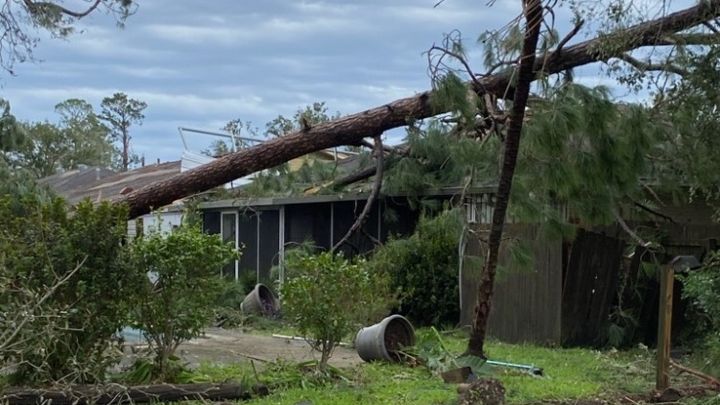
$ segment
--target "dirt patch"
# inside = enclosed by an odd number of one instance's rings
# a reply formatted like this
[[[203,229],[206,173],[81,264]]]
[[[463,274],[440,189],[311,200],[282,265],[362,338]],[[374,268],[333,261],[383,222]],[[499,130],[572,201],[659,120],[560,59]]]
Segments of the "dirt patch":
[[[181,345],[178,350],[180,357],[194,367],[202,363],[217,363],[228,364],[249,361],[253,359],[260,363],[264,361],[273,361],[280,359],[291,362],[300,362],[320,359],[320,353],[313,350],[305,341],[280,338],[275,338],[270,336],[245,333],[240,330],[229,330],[218,328],[208,328],[204,336],[190,341]],[[354,349],[346,347],[336,347],[329,364],[339,367],[351,367],[362,362]]]

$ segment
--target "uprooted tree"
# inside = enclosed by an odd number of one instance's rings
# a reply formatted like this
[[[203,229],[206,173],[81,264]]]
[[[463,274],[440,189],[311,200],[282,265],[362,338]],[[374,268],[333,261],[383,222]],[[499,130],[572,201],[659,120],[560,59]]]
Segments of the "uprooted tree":
[[[668,60],[659,63],[641,60],[631,55],[632,51],[647,47],[666,47],[674,51],[693,46],[702,46],[716,44],[720,35],[713,23],[720,14],[720,0],[704,1],[693,7],[625,28],[614,29],[595,38],[567,46],[582,24],[578,23],[570,33],[553,47],[544,39],[538,47],[539,28],[551,13],[553,4],[544,4],[540,1],[530,0],[523,4],[526,30],[517,29],[515,33],[521,38],[518,57],[491,67],[486,75],[475,75],[465,63],[470,80],[461,84],[472,91],[479,100],[492,99],[479,114],[478,120],[493,128],[502,127],[498,132],[504,146],[498,193],[492,225],[485,270],[478,294],[479,300],[468,353],[481,356],[494,279],[493,268],[500,242],[524,117],[525,105],[531,82],[551,75],[567,73],[574,68],[595,62],[622,61],[641,72],[666,71],[683,74],[682,68]],[[392,128],[403,126],[415,121],[456,110],[458,105],[433,102],[442,96],[443,88],[439,87],[415,96],[397,100],[375,108],[327,122],[309,126],[251,148],[227,155],[211,163],[130,193],[123,200],[129,207],[131,217],[142,215],[186,196],[215,187],[243,176],[281,164],[291,159],[322,149],[345,145],[358,145],[364,142],[364,138],[375,137]],[[504,107],[507,112],[495,110],[497,106]],[[513,23],[519,27],[519,19]],[[457,59],[464,62],[461,54]]]

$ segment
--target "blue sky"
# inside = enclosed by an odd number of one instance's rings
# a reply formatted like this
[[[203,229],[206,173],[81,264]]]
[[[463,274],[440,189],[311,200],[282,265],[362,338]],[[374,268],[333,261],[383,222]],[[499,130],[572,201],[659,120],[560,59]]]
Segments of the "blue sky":
[[[52,106],[67,98],[84,98],[98,108],[101,99],[119,90],[148,103],[144,124],[133,131],[134,152],[145,155],[147,161],[179,159],[182,146],[177,130],[178,125],[216,131],[229,120],[237,118],[250,121],[260,127],[279,114],[290,116],[298,108],[316,101],[325,101],[331,110],[349,114],[422,91],[429,87],[424,52],[446,32],[458,28],[471,43],[484,30],[501,27],[520,12],[518,0],[497,0],[491,8],[477,0],[448,0],[434,9],[435,0],[298,1],[284,0],[241,1],[233,0],[141,0],[136,14],[128,19],[124,29],[118,29],[110,17],[100,14],[89,17],[80,24],[82,31],[64,40],[43,38],[35,52],[38,63],[26,63],[15,66],[16,76],[0,75],[0,95],[10,101],[15,115],[24,120],[56,120]],[[583,69],[577,73],[580,81],[593,85],[613,83],[595,69]],[[569,28],[568,12],[558,12],[557,24],[562,36]],[[482,71],[479,48],[475,48],[473,62],[477,71]],[[212,139],[200,138],[198,145],[209,143]]]

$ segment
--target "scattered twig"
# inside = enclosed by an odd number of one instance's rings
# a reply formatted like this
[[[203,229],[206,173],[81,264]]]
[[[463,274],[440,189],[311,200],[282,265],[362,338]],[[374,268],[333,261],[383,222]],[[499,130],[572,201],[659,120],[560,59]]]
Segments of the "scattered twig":
[[[252,355],[246,353],[236,352],[235,354],[239,355],[239,356],[247,358],[253,360],[258,361],[262,363],[268,363],[272,361],[265,359]]]
[[[671,217],[667,215],[661,213],[647,206],[636,201],[633,201],[633,204],[639,208],[653,215],[657,216],[666,220],[673,223],[677,222]]]
[[[701,379],[710,384],[716,388],[720,388],[720,380],[712,376],[695,369],[682,365],[678,363],[671,359],[670,361],[670,365],[682,371],[692,375]]]
[[[442,52],[442,54],[435,65],[438,66],[442,63],[442,60],[445,55],[450,56],[459,61],[464,67],[467,73],[470,77],[474,84],[478,86],[482,86],[482,84],[477,77],[473,71],[469,64],[463,56],[457,53],[445,48],[434,45],[428,50],[428,58],[431,59],[431,54],[433,50],[436,50]],[[438,70],[437,68],[432,70]]]

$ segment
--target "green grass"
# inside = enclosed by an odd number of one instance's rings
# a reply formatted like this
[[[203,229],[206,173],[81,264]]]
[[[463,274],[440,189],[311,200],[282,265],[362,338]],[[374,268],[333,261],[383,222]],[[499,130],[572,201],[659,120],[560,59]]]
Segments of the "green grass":
[[[504,368],[491,368],[492,375],[500,379],[505,386],[508,403],[525,403],[552,400],[567,400],[583,398],[616,398],[627,393],[648,393],[653,387],[654,379],[653,353],[643,350],[602,352],[584,349],[567,349],[547,348],[529,345],[514,345],[495,342],[488,342],[487,352],[493,360],[534,365],[544,370],[544,377],[535,377],[525,373]],[[306,400],[315,405],[325,404],[452,404],[457,397],[456,386],[443,383],[440,377],[431,374],[426,368],[378,363],[358,365],[354,368],[340,371],[344,377],[329,382],[310,373],[302,373],[295,364],[269,365],[257,373],[260,381],[272,387],[273,395],[249,402],[253,404],[294,404]],[[255,381],[255,374],[249,364],[220,366],[204,365],[194,372],[196,382],[215,381]],[[459,354],[465,349],[466,338],[458,332],[443,337],[448,350]],[[693,405],[720,405],[718,402],[692,402]]]

